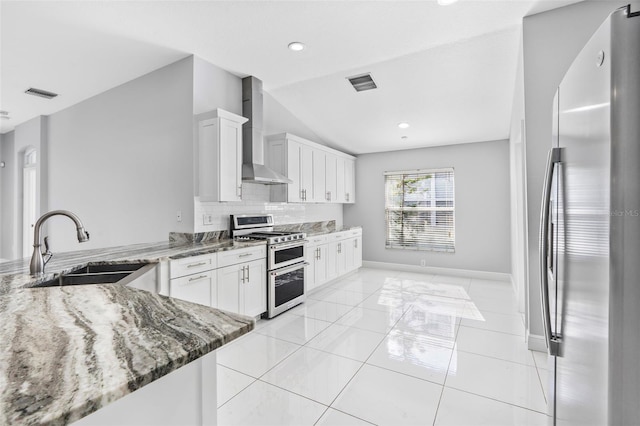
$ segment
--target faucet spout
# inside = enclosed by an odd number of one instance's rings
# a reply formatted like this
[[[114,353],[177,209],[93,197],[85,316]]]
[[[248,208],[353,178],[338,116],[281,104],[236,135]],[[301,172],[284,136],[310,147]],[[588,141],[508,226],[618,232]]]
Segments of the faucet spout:
[[[40,248],[40,230],[44,222],[52,216],[61,215],[69,217],[75,223],[77,231],[77,238],[80,243],[85,242],[89,240],[89,233],[84,228],[84,226],[78,216],[69,211],[63,210],[55,210],[44,214],[37,220],[34,229],[34,248],[30,264],[30,272],[32,276],[39,276],[44,274],[44,267],[45,263]]]

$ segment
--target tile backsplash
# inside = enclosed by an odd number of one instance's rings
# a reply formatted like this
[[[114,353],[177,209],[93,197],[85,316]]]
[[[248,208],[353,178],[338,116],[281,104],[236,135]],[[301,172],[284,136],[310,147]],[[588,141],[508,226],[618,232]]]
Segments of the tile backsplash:
[[[335,220],[338,227],[343,225],[343,209],[342,204],[303,204],[276,202],[270,202],[270,190],[268,185],[243,183],[242,187],[243,195],[243,202],[210,202],[200,201],[196,196],[194,212],[194,233],[229,230],[229,215],[234,214],[273,214],[276,225],[306,222],[317,222]]]

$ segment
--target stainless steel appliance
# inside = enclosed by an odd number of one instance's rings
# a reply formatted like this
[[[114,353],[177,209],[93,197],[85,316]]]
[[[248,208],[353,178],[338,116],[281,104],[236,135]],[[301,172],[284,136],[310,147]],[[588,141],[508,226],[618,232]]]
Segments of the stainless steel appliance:
[[[267,317],[271,318],[305,301],[305,277],[306,269],[305,254],[306,234],[299,232],[273,231],[273,215],[267,214],[254,214],[250,215],[231,215],[230,219],[231,225],[231,237],[237,240],[265,240],[268,248],[267,253]]]
[[[540,232],[541,285],[545,331],[549,353],[550,377],[549,409],[555,425],[636,425],[640,418],[640,277],[640,16],[628,6],[613,12],[588,42],[572,64],[558,88],[554,102],[553,144],[549,155],[545,179]]]

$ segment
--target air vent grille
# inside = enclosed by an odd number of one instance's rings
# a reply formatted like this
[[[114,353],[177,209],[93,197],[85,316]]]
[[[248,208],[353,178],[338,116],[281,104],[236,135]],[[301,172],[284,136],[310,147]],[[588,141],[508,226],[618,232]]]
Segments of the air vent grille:
[[[34,88],[30,88],[25,91],[26,94],[42,97],[47,99],[51,99],[57,96],[58,96],[58,94],[51,92],[39,89]]]
[[[0,119],[10,120],[9,112],[8,111],[0,110]]]
[[[350,77],[347,78],[357,92],[375,89],[378,88],[376,84],[369,73],[364,74]]]

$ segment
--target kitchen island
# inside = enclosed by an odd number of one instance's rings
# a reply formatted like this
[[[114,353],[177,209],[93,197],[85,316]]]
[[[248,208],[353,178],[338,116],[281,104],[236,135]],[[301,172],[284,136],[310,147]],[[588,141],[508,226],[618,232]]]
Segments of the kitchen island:
[[[42,278],[33,278],[25,273],[26,260],[0,264],[0,363],[0,424],[67,424],[80,419],[150,384],[191,363],[197,362],[218,347],[252,330],[255,319],[117,284],[104,284],[48,287],[33,287],[62,273],[77,269],[90,261],[110,262],[137,261],[158,262],[164,258],[205,251],[236,248],[240,245],[227,240],[214,243],[181,245],[163,243],[62,254],[47,267],[48,273]],[[215,411],[215,399],[212,408],[201,402],[195,406]],[[196,412],[195,419],[212,422]],[[203,379],[201,386],[212,386]],[[178,395],[182,389],[173,389]]]

